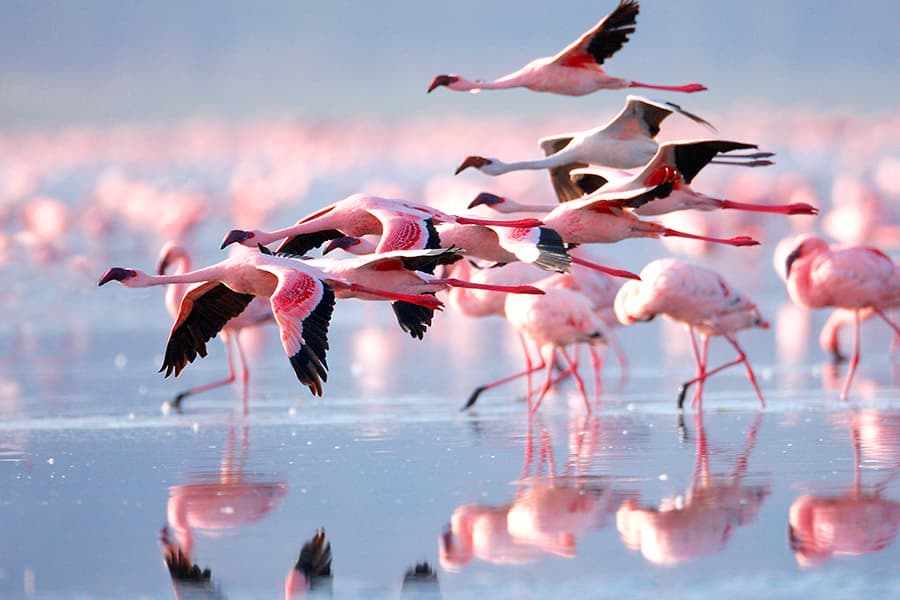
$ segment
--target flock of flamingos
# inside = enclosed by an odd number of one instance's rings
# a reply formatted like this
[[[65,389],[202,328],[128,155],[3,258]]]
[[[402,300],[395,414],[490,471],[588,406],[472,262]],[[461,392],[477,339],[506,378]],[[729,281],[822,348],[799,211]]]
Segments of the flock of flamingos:
[[[712,124],[672,103],[629,95],[620,113],[602,127],[541,138],[545,158],[515,162],[474,155],[464,158],[455,174],[471,168],[491,176],[526,169],[547,169],[559,202],[540,206],[485,192],[475,195],[467,207],[487,206],[496,218],[444,212],[426,204],[359,193],[314,211],[293,224],[273,231],[235,229],[226,233],[222,246],[244,247],[221,262],[191,271],[188,252],[178,244],[165,245],[155,275],[135,268],[112,267],[100,278],[100,286],[113,280],[132,288],[168,285],[166,303],[175,321],[166,346],[161,372],[177,375],[192,361],[207,354],[207,342],[216,335],[238,351],[245,390],[248,373],[237,335],[243,329],[275,320],[284,349],[298,380],[316,395],[322,395],[328,372],[328,329],[336,299],[354,298],[390,302],[400,327],[414,338],[423,339],[435,313],[445,306],[436,294],[447,291],[447,302],[469,317],[504,316],[520,335],[526,363],[524,371],[477,388],[465,406],[471,406],[485,389],[527,376],[529,412],[533,413],[555,383],[572,376],[590,413],[592,407],[578,370],[578,345],[588,346],[596,376],[601,364],[598,346],[618,348],[614,328],[663,315],[686,325],[696,361],[696,373],[680,387],[678,406],[694,385],[693,403],[702,407],[703,381],[724,369],[742,363],[761,405],[765,403],[754,373],[735,335],[743,329],[770,327],[752,300],[714,270],[673,258],[654,260],[637,274],[596,263],[585,251],[592,244],[612,244],[630,238],[683,238],[692,242],[740,247],[760,244],[750,236],[719,237],[675,229],[646,218],[682,211],[752,211],[808,219],[819,211],[809,202],[753,203],[713,197],[690,187],[696,175],[709,164],[749,169],[771,165],[772,153],[759,150],[756,143],[713,138],[658,143],[656,137],[664,121],[674,113],[714,132]],[[900,304],[900,280],[894,262],[876,247],[830,244],[815,235],[802,235],[780,243],[775,266],[795,304],[806,309],[835,308],[833,331],[846,322],[854,325],[854,346],[840,398],[847,398],[859,358],[859,326],[861,320],[877,315],[900,336],[900,329],[886,313]],[[473,91],[518,87],[576,97],[603,89],[642,88],[687,92],[705,91],[704,85],[654,86],[607,75],[602,66],[634,33],[638,2],[623,0],[609,15],[555,56],[536,59],[519,70],[489,83],[452,75],[437,75],[427,90]],[[708,343],[712,336],[722,336],[738,353],[734,359],[718,366],[707,365]],[[544,383],[532,391],[531,373],[545,369]],[[176,405],[186,396],[222,384],[218,382],[179,394]],[[324,245],[323,256],[312,258],[308,253]],[[353,256],[333,259],[338,249]]]

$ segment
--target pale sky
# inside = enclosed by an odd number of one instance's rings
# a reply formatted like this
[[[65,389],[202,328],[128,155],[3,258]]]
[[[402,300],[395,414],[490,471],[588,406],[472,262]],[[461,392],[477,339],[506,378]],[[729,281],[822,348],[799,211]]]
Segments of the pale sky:
[[[83,121],[108,123],[203,116],[236,117],[294,114],[308,117],[381,116],[400,119],[411,115],[539,113],[586,110],[594,98],[613,93],[617,104],[623,92],[599,92],[583,98],[554,97],[520,90],[469,95],[440,90],[427,96],[424,91],[433,75],[452,72],[487,80],[514,70],[535,57],[554,54],[614,8],[616,0],[553,2],[463,0],[432,2],[406,0],[304,2],[85,0],[77,2],[8,0],[0,4],[0,125],[24,125]],[[868,0],[850,2],[796,1],[642,0],[636,34],[605,66],[610,74],[655,83],[703,82],[710,91],[690,96],[692,109],[727,106],[738,100],[759,100],[777,105],[805,105],[831,110],[870,112],[896,110],[900,84],[900,1]]]

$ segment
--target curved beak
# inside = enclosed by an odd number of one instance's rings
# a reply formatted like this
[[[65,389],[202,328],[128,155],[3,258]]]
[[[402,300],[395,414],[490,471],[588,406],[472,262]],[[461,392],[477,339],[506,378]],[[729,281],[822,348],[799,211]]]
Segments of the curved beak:
[[[453,83],[454,83],[460,79],[456,76],[448,75],[437,75],[432,81],[427,91],[428,94],[438,87],[443,86],[448,86]]]
[[[794,249],[787,257],[785,261],[785,274],[786,278],[790,276],[790,273],[792,265],[802,254],[802,245]]]
[[[483,157],[477,156],[467,156],[456,170],[454,174],[457,175],[464,170],[470,167],[480,169],[486,165],[491,163],[492,161]]]
[[[250,238],[250,233],[243,230],[239,230],[235,229],[228,232],[225,237],[219,249],[223,249],[225,248],[233,243],[240,243]]]
[[[482,192],[476,196],[476,197],[468,206],[469,210],[477,206],[482,205],[492,206],[504,202],[505,198],[486,192]]]
[[[97,286],[101,286],[111,281],[121,281],[135,276],[131,270],[118,267],[111,267],[101,278]]]
[[[347,250],[361,243],[361,239],[350,236],[343,236],[330,241],[323,251],[323,256],[336,249],[340,249]]]

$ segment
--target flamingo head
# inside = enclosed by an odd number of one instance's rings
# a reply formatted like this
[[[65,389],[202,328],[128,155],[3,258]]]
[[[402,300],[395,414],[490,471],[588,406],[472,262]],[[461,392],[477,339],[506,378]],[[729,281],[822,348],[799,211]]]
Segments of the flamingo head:
[[[349,252],[353,252],[351,249],[361,244],[362,240],[360,238],[349,236],[343,236],[338,238],[337,238],[330,241],[323,251],[323,255],[327,254],[336,249],[342,249]]]
[[[227,233],[220,247],[221,250],[234,243],[238,243],[250,247],[256,247],[257,242],[255,239],[260,232],[255,230],[244,230],[234,229]]]
[[[502,212],[502,206],[508,199],[487,192],[483,192],[478,194],[474,200],[468,205],[469,210],[480,205],[485,205]]]
[[[455,171],[455,175],[457,175],[464,170],[470,167],[473,167],[480,170],[484,167],[493,163],[491,159],[479,156],[467,156]]]
[[[111,281],[118,281],[127,287],[131,287],[130,284],[143,273],[135,269],[131,269],[118,267],[110,267],[107,271],[101,278],[97,286],[101,286]]]
[[[792,249],[787,255],[785,261],[785,279],[789,278],[793,264],[799,259],[828,249],[828,244],[823,239],[816,236],[802,236],[796,242]]]
[[[449,86],[458,81],[460,77],[453,75],[447,75],[445,74],[436,76],[432,81],[427,91],[429,93],[438,87],[445,86]]]

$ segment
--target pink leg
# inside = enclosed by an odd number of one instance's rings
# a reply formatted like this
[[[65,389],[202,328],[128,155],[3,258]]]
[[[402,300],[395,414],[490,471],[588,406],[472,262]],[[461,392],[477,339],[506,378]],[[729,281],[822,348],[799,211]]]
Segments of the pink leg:
[[[860,329],[859,308],[854,311],[854,337],[853,354],[850,360],[848,368],[848,372],[841,391],[840,396],[840,400],[847,400],[850,388],[860,357]]]
[[[178,394],[170,403],[173,408],[179,409],[184,398],[233,383],[236,379],[236,375],[234,367],[230,341],[230,336],[223,334],[222,339],[225,350],[227,363],[229,370],[229,374],[226,378],[208,383],[185,391]]]
[[[526,365],[526,387],[527,391],[526,400],[530,409],[531,398],[533,393],[532,380],[531,376],[535,369],[532,366],[532,362],[527,341],[523,333],[520,331],[518,335],[525,359]]]
[[[240,341],[240,331],[234,333],[235,344],[238,355],[240,370],[240,378],[242,386],[242,395],[243,413],[245,416],[249,414],[249,371],[245,354]]]
[[[886,315],[882,309],[875,307],[873,307],[874,312],[880,316],[891,328],[894,332],[895,336],[900,336],[900,328]]]
[[[651,89],[691,93],[708,90],[707,86],[698,83],[694,83],[676,86],[660,85],[640,83],[641,82],[631,81],[628,86],[632,88],[637,87]]]
[[[595,403],[599,403],[600,396],[602,392],[602,376],[603,358],[594,345],[589,345],[589,351],[594,378],[595,390],[595,395],[594,399]]]
[[[700,379],[697,384],[694,397],[692,400],[692,407],[699,405],[699,410],[702,410],[702,395],[706,374],[706,370],[708,359],[708,353],[709,337],[704,335],[703,334],[700,356]]]
[[[683,402],[683,396],[689,386],[700,381],[704,380],[713,375],[728,368],[743,362],[749,370],[749,365],[741,348],[732,340],[730,340],[735,348],[740,353],[737,358],[714,369],[706,371],[702,377],[697,377],[683,384],[680,391],[681,402]],[[763,400],[754,376],[750,379],[761,401]]]
[[[592,414],[592,409],[588,399],[584,383],[578,372],[577,365],[568,355],[564,349],[560,349],[562,355],[569,366],[573,377],[575,378],[577,386],[582,396],[588,415]]]
[[[636,274],[630,271],[617,269],[597,264],[575,256],[570,256],[572,262],[612,276],[640,280],[640,277]]]
[[[532,228],[544,225],[539,219],[531,218],[512,220],[496,220],[456,216],[454,221],[459,224],[471,224],[487,226],[495,226],[519,228]]]
[[[541,389],[536,401],[530,410],[532,414],[536,412],[546,394],[552,385],[552,372],[556,349],[553,347],[550,348],[550,357],[545,359],[541,352],[541,360],[546,363],[546,375],[544,384]]]
[[[754,373],[746,358],[746,356],[742,349],[732,335],[726,335],[725,337],[739,354],[744,364],[747,375],[761,404],[761,408],[765,408],[766,405],[760,390]]]
[[[481,393],[487,390],[504,384],[524,376],[528,376],[535,371],[539,370],[545,366],[542,358],[540,365],[532,366],[529,357],[528,362],[528,367],[524,371],[508,376],[487,384],[480,386],[473,391],[466,403],[461,410],[465,410],[474,405]],[[529,400],[530,403],[530,395]]]
[[[509,293],[542,295],[544,292],[538,288],[530,285],[518,285],[510,286],[502,285],[486,284],[471,282],[454,278],[432,279],[430,283],[441,284],[456,287]]]
[[[768,213],[774,213],[792,215],[804,214],[809,215],[814,215],[818,213],[818,209],[807,203],[800,202],[783,205],[771,205],[747,203],[738,202],[727,200],[721,200],[717,203],[720,209],[732,209],[759,212]]]
[[[402,294],[370,287],[354,283],[344,286],[345,289],[355,292],[372,295],[389,299],[408,302],[436,310],[442,310],[444,304],[434,296],[430,294]]]
[[[658,233],[665,237],[679,237],[735,246],[758,246],[759,242],[747,236],[738,236],[731,238],[719,238],[697,235],[684,232],[668,228],[662,228]]]

